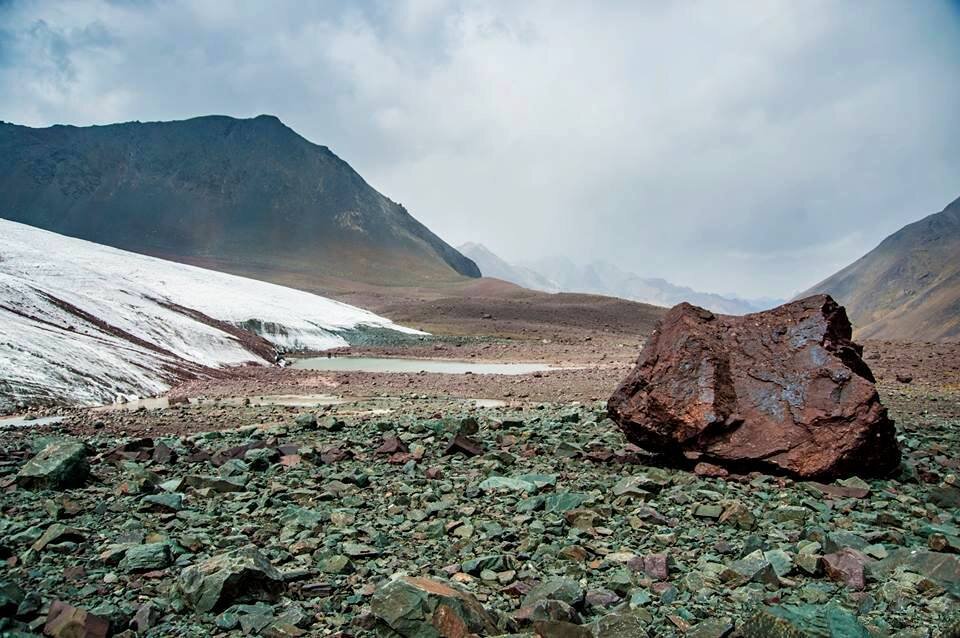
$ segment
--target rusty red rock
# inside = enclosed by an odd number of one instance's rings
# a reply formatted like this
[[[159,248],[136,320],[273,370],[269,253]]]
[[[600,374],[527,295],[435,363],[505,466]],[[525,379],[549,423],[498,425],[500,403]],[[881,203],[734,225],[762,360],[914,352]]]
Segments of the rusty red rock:
[[[851,340],[852,328],[843,308],[827,295],[816,295],[767,311],[739,317],[718,315],[685,303],[671,309],[646,344],[635,367],[608,401],[608,413],[635,445],[685,461],[689,457],[738,472],[760,470],[806,478],[829,478],[851,475],[875,476],[888,474],[899,466],[900,454],[893,425],[876,391],[873,375],[861,357],[862,348]]]

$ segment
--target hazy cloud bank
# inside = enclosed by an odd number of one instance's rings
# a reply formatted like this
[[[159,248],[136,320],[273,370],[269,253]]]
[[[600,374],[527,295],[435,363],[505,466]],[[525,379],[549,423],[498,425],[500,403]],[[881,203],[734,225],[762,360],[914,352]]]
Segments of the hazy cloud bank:
[[[480,241],[513,262],[560,253],[576,261],[619,261],[629,270],[716,292],[789,296],[856,258],[900,226],[960,196],[960,11],[956,3],[793,1],[640,3],[450,2],[439,0],[353,3],[157,2],[0,2],[0,119],[33,125],[183,118],[212,112],[242,116],[272,113],[313,141],[328,145],[389,196],[451,242]]]

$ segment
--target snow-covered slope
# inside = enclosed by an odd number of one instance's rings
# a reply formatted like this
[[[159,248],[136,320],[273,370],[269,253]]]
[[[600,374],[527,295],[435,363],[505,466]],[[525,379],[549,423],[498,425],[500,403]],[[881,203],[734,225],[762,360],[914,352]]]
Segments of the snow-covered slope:
[[[176,380],[228,365],[274,363],[275,348],[320,350],[347,345],[343,332],[361,328],[375,328],[417,333],[370,312],[301,291],[119,250],[0,219],[0,411],[18,402],[49,401],[88,404],[110,402],[121,396],[157,394]]]

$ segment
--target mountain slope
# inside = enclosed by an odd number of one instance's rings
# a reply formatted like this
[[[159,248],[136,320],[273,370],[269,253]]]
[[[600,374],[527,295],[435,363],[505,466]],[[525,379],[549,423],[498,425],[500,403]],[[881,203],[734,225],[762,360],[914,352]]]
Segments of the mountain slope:
[[[412,332],[370,312],[308,293],[114,249],[0,219],[0,413],[17,404],[42,402],[96,404],[128,395],[152,395],[163,391],[179,379],[212,374],[212,369],[228,365],[275,363],[278,348],[320,350],[347,345],[347,336],[366,329]]]
[[[469,242],[458,247],[458,251],[476,263],[483,276],[495,278],[516,284],[528,289],[554,293],[560,291],[560,286],[555,282],[537,272],[533,269],[508,263],[481,244]]]
[[[845,306],[860,338],[875,338],[929,341],[940,340],[960,341],[960,198],[939,212],[908,225],[888,237],[874,249],[849,266],[816,285],[803,295],[821,292],[828,293]]]
[[[186,261],[206,260],[224,270],[254,268],[268,279],[274,270],[381,283],[423,283],[452,281],[480,276],[476,266],[418,222],[401,206],[372,189],[350,166],[325,147],[310,143],[271,115],[242,120],[223,116],[206,116],[183,121],[142,123],[136,122],[90,127],[55,126],[41,130],[0,122],[0,217],[119,248]]]

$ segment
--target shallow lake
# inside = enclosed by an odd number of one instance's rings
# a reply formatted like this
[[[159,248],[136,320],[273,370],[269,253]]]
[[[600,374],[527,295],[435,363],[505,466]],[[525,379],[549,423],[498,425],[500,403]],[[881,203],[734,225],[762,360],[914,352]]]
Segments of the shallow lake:
[[[416,373],[421,372],[452,374],[463,374],[467,373],[484,374],[518,375],[551,370],[553,366],[536,363],[505,363],[415,359],[360,357],[312,357],[293,360],[291,368],[330,371],[386,372],[399,373]]]
[[[324,394],[233,396],[212,398],[190,397],[185,404],[192,406],[269,406],[273,405],[308,408],[358,403],[371,399]],[[93,407],[92,410],[110,412],[114,411],[159,410],[175,407],[182,404],[171,403],[166,396],[138,399],[125,402]],[[64,417],[51,417],[30,421],[14,418],[0,419],[0,427],[7,425],[13,426],[36,425],[60,421]],[[479,408],[494,408],[507,406],[506,402],[498,399],[478,398],[461,399],[455,398],[451,400],[472,404]],[[378,397],[383,400],[400,400],[395,397]],[[382,412],[392,411],[388,409]]]
[[[62,422],[65,418],[61,416],[53,416],[49,417],[41,417],[37,418],[31,417],[8,417],[0,418],[0,428],[28,427],[32,427],[44,425],[48,425]]]

